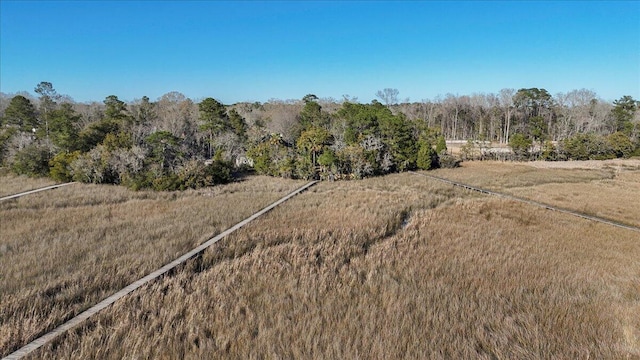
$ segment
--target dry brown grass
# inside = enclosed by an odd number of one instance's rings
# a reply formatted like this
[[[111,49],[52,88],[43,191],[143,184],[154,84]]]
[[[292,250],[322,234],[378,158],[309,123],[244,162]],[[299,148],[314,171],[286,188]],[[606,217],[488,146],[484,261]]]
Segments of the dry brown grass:
[[[298,187],[303,183],[263,177],[253,177],[246,181],[202,190],[177,193],[133,192],[121,187],[79,184],[50,191],[34,194],[0,203],[0,331],[0,355],[4,355],[29,341],[42,332],[54,327],[130,283],[176,258],[205,240],[238,222]]]
[[[640,158],[632,158],[630,159],[620,159],[598,160],[572,161],[535,161],[527,163],[527,165],[539,168],[551,168],[574,169],[616,169],[625,170],[640,170]]]
[[[35,354],[33,358],[379,358],[605,358],[640,358],[640,242],[636,233],[505,200],[481,196],[406,173],[358,182],[324,183],[294,199],[211,248],[174,275],[146,287]]]
[[[497,191],[504,191],[510,188],[519,187],[535,186],[552,183],[584,183],[596,180],[611,179],[615,175],[611,170],[603,169],[573,169],[551,168],[536,168],[527,163],[486,161],[468,161],[461,164],[462,168],[450,169],[439,169],[428,173],[438,176]]]
[[[514,163],[492,162],[465,162],[461,169],[443,169],[433,172],[434,175],[509,194],[625,223],[640,227],[640,164],[635,160],[614,160],[598,162],[552,162]]]
[[[617,176],[613,179],[594,181],[587,183],[557,184],[546,184],[535,186],[513,188],[509,189],[509,193],[541,202],[553,204],[564,208],[577,210],[581,212],[618,221],[640,227],[640,171],[633,173],[628,173]]]
[[[19,176],[8,173],[0,176],[0,197],[11,195],[44,187],[56,184],[54,180],[47,178],[32,178],[24,176]]]

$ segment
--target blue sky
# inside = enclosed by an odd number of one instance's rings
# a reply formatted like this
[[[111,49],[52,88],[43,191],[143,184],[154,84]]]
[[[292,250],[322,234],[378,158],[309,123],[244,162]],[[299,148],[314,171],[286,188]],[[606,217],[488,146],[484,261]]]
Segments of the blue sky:
[[[401,98],[417,101],[451,93],[461,95],[479,92],[497,92],[503,88],[543,87],[553,94],[584,88],[592,90],[606,100],[615,100],[626,94],[640,99],[640,1],[453,2],[311,1],[262,2],[174,1],[26,1],[1,0],[0,8],[0,92],[32,91],[40,81],[51,81],[58,92],[69,95],[77,101],[101,100],[112,94],[128,101],[147,95],[153,100],[170,91],[178,91],[194,99],[212,96],[227,104],[242,101],[266,101],[271,98],[298,99],[309,93],[340,100],[345,93],[366,103],[374,99],[376,91],[385,88],[398,88]]]

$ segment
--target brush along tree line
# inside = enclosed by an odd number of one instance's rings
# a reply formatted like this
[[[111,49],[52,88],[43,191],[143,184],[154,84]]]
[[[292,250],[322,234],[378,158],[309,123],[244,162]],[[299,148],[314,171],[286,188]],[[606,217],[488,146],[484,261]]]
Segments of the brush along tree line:
[[[398,103],[396,89],[386,89],[376,94],[385,104],[374,100],[368,105],[347,96],[341,101],[322,99],[310,94],[299,101],[271,100],[267,103],[242,103],[226,106],[211,97],[195,102],[176,91],[166,94],[153,103],[147,96],[127,104],[111,94],[101,103],[78,103],[57,93],[50,82],[42,82],[35,88],[38,98],[25,93],[13,97],[0,93],[0,161],[17,173],[33,176],[50,176],[57,180],[121,184],[135,189],[148,188],[163,190],[195,188],[229,182],[237,172],[252,168],[256,173],[291,178],[313,178],[354,179],[410,170],[458,166],[459,160],[447,154],[445,138],[487,140],[508,143],[512,149],[514,159],[600,159],[640,155],[640,139],[639,102],[627,95],[609,105],[588,90],[578,90],[552,97],[545,89],[503,89],[499,94],[451,95],[431,101]]]

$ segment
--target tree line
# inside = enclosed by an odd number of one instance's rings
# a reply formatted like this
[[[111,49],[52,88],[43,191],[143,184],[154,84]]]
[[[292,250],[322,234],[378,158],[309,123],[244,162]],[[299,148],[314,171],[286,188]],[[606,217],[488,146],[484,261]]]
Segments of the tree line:
[[[265,103],[241,103],[226,105],[211,97],[194,101],[177,92],[170,92],[153,101],[146,96],[128,103],[111,94],[101,102],[79,103],[57,92],[50,82],[42,82],[34,88],[35,97],[28,93],[0,94],[0,162],[15,172],[32,176],[50,176],[57,180],[121,184],[136,189],[148,188],[163,190],[194,188],[228,182],[237,174],[247,171],[290,178],[354,179],[408,170],[458,166],[460,159],[447,153],[445,138],[508,143],[513,151],[509,158],[518,159],[540,158],[549,160],[627,157],[640,154],[640,103],[628,95],[608,104],[589,90],[577,90],[552,96],[544,89],[503,89],[498,94],[450,95],[420,102],[398,102],[398,89],[385,89],[377,92],[378,99],[366,104],[346,95],[342,100],[321,99],[311,93],[298,100],[270,100]]]

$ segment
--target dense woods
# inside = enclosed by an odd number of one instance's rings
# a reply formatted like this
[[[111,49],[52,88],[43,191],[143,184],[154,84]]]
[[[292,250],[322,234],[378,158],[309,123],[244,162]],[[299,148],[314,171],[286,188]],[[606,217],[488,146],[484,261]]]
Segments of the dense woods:
[[[511,151],[500,158],[518,160],[577,160],[640,156],[640,103],[628,95],[609,104],[592,91],[583,89],[553,96],[544,89],[504,89],[495,94],[451,95],[418,102],[398,102],[398,89],[385,89],[377,92],[377,99],[366,105],[347,95],[341,100],[319,98],[311,93],[298,100],[271,100],[265,103],[241,103],[226,105],[213,98],[192,100],[178,92],[170,92],[153,101],[146,96],[128,103],[111,94],[101,102],[80,103],[58,93],[50,82],[41,82],[34,90],[36,97],[28,93],[10,94],[0,93],[0,162],[15,172],[32,176],[49,176],[57,180],[121,184],[135,189],[148,188],[167,190],[194,188],[228,182],[235,174],[247,171],[290,178],[356,179],[407,170],[457,166],[461,159],[448,153],[445,140],[469,140],[463,156],[467,158],[472,144],[507,143]],[[482,153],[484,157],[493,155],[488,151]]]

